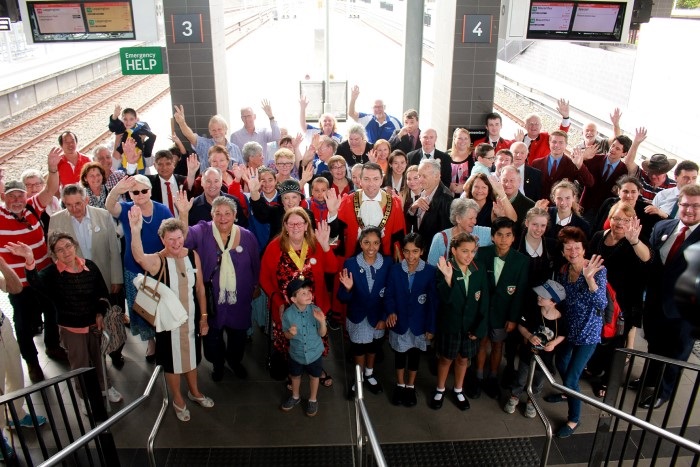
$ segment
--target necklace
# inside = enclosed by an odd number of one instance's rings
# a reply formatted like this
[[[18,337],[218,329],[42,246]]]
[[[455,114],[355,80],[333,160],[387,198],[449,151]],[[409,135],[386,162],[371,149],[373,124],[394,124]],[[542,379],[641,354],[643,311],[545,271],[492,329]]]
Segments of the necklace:
[[[153,213],[150,217],[150,220],[146,221],[146,216],[142,215],[142,219],[144,223],[148,224],[152,224],[151,223],[153,219]]]

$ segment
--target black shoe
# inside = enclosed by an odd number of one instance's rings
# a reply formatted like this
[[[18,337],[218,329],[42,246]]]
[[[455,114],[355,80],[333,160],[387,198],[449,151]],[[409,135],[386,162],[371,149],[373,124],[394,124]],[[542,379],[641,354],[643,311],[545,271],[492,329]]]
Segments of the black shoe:
[[[431,397],[429,405],[431,409],[438,410],[442,408],[445,396],[445,392],[443,391],[439,391],[435,390],[432,397]],[[441,396],[440,397],[436,399],[436,398],[439,394]]]
[[[417,405],[417,397],[415,387],[410,388],[406,387],[403,392],[403,405],[406,407],[412,407]]]
[[[455,403],[459,410],[464,411],[470,409],[470,404],[468,400],[464,395],[462,391],[458,393],[453,391],[455,399]]]
[[[248,372],[246,368],[240,363],[236,363],[232,365],[229,365],[237,378],[242,379],[246,379],[248,376]]]
[[[211,377],[214,382],[219,382],[223,380],[224,374],[224,370],[223,366],[215,366],[211,374]]]
[[[404,400],[404,395],[406,391],[406,388],[401,386],[396,385],[393,393],[392,400],[391,399],[392,404],[398,406],[403,404]]]
[[[497,379],[494,377],[490,377],[485,379],[483,383],[483,390],[489,397],[493,399],[497,399],[500,395],[500,388]]]
[[[637,378],[637,379],[630,381],[628,385],[628,388],[634,390],[639,390],[641,387],[642,382],[642,378]],[[649,380],[648,380],[646,381],[645,382],[645,388],[651,388],[655,387],[649,384]]]
[[[658,409],[667,402],[667,399],[659,397],[654,400],[654,396],[652,395],[646,398],[640,402],[639,407],[644,409],[648,409],[652,407],[652,403],[654,409]]]
[[[115,369],[120,370],[124,367],[125,363],[125,361],[122,355],[117,356],[111,358],[112,364]]]
[[[365,385],[369,391],[373,394],[379,394],[383,392],[383,389],[381,385],[373,375],[369,376],[365,376],[364,381]]]
[[[57,347],[46,350],[46,355],[53,360],[65,362],[68,362],[68,357],[66,351],[61,347]]]
[[[469,382],[465,386],[464,391],[467,396],[472,399],[478,399],[481,395],[481,380],[474,378],[473,379],[469,378]]]
[[[38,361],[33,363],[27,363],[27,367],[30,380],[34,384],[39,382],[44,381],[45,377],[42,369]]]

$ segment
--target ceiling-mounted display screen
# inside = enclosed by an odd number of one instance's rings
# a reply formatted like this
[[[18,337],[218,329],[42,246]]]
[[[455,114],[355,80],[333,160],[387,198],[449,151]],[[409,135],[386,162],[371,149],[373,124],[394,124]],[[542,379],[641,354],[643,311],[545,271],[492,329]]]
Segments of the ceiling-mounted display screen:
[[[32,38],[34,42],[51,42],[97,40],[135,40],[135,32],[131,0],[113,1],[91,0],[93,1],[60,2],[56,1],[52,2],[27,1],[27,9],[31,26]]]
[[[613,2],[538,0],[531,0],[527,34],[527,39],[557,39],[577,41],[605,41],[620,42],[624,23],[626,7],[626,2]]]

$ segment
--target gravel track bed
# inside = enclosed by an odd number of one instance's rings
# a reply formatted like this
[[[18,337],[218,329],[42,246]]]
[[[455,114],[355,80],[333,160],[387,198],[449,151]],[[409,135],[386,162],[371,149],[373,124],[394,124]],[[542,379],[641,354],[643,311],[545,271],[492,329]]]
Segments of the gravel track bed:
[[[122,93],[119,101],[89,110],[95,113],[96,117],[80,121],[72,130],[78,135],[79,143],[86,144],[98,137],[107,130],[107,124],[109,116],[113,111],[114,105],[118,103],[122,104],[126,103],[138,109],[166,88],[169,84],[168,75],[160,75],[148,83]],[[6,180],[19,179],[22,172],[27,169],[37,169],[43,172],[47,172],[46,157],[50,149],[59,145],[55,140],[34,146],[21,154],[4,163],[3,168]],[[86,93],[108,81],[113,80],[115,75],[111,75],[84,86],[75,91],[54,98],[13,118],[2,122],[0,128],[6,129],[44,113],[73,98],[77,95]]]

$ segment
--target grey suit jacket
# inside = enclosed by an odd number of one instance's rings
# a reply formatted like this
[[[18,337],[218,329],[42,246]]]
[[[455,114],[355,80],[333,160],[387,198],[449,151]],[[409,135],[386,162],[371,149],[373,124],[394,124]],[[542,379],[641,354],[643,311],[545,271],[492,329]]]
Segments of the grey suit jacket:
[[[92,232],[91,259],[98,267],[108,288],[113,284],[123,284],[123,271],[119,243],[116,232],[116,227],[109,212],[104,209],[88,206],[87,208],[90,219]],[[77,240],[70,213],[65,209],[51,216],[49,227],[49,235],[55,231],[67,232]],[[79,245],[75,251],[80,257],[85,258]]]

